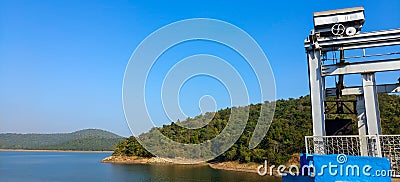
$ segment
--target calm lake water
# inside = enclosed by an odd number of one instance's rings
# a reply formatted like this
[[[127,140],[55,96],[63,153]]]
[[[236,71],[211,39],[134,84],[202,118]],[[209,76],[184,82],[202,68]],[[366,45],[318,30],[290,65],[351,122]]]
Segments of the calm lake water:
[[[104,163],[98,162],[102,159],[110,155],[109,153],[85,153],[63,152],[0,152],[0,181],[11,181],[15,182],[20,181],[88,181],[269,181],[273,182],[282,181],[278,178],[272,178],[268,176],[259,176],[255,174],[217,170],[211,168],[207,166],[189,166],[175,165],[171,166],[155,165],[121,165]]]

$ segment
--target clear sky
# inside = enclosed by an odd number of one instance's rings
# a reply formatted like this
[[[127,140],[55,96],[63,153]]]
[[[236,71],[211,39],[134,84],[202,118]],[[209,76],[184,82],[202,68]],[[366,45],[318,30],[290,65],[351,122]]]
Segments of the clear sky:
[[[365,6],[366,21],[363,31],[369,31],[400,28],[400,0],[362,1],[337,0],[333,1],[302,0],[288,1],[217,1],[213,0],[191,1],[101,1],[61,0],[57,1],[47,0],[0,0],[0,132],[41,133],[70,132],[86,128],[98,128],[108,130],[124,136],[129,136],[130,132],[125,121],[122,105],[122,84],[125,68],[132,53],[142,40],[155,30],[175,21],[191,18],[210,18],[222,20],[236,25],[252,36],[266,53],[274,73],[278,98],[294,98],[309,94],[306,57],[303,42],[313,27],[312,13],[318,11],[358,6]],[[217,82],[197,77],[182,88],[182,92],[190,93],[182,96],[181,107],[191,116],[198,114],[198,98],[211,88],[215,88],[215,98],[223,100],[216,105],[221,108],[228,106],[224,102],[226,90]],[[165,59],[181,59],[193,53],[218,53],[235,63],[235,54],[206,42],[200,42],[186,45],[180,49],[176,46]],[[380,75],[377,80],[383,83],[392,83],[396,81],[399,73]],[[159,106],[153,105],[148,109],[156,112]],[[169,70],[160,65],[159,69],[160,73]],[[159,113],[158,120],[162,120],[163,115]]]

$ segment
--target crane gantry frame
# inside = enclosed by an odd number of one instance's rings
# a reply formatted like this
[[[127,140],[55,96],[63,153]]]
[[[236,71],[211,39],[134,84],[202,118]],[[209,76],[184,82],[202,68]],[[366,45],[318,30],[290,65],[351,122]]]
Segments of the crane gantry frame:
[[[400,45],[400,29],[394,29],[372,32],[362,33],[351,36],[343,36],[321,37],[318,32],[312,31],[304,43],[308,59],[309,81],[312,108],[313,132],[313,136],[326,136],[325,127],[325,106],[326,96],[332,96],[337,95],[339,89],[341,95],[356,95],[357,101],[357,112],[359,135],[382,135],[380,120],[380,115],[378,105],[378,98],[377,94],[383,92],[387,93],[400,92],[400,87],[399,83],[394,84],[376,85],[375,72],[382,72],[400,70],[400,58],[383,59],[383,60],[372,59],[368,61],[349,63],[340,62],[335,64],[327,65],[323,64],[322,56],[328,52],[339,51],[344,54],[346,50],[362,49],[380,47]],[[351,87],[325,88],[325,77],[341,75],[342,77],[349,74],[362,74],[362,86]],[[316,151],[316,153],[324,154],[324,151]]]

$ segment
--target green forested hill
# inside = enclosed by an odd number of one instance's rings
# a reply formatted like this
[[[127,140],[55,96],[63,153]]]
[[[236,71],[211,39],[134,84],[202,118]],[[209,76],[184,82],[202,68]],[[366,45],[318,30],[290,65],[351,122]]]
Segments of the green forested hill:
[[[16,134],[12,133],[0,134],[0,149],[33,149],[62,150],[113,150],[113,147],[119,142],[123,140],[122,137],[107,131],[96,129],[87,129],[70,133],[48,134]]]
[[[304,140],[304,136],[312,135],[311,105],[309,96],[304,96],[297,99],[277,100],[275,113],[273,121],[267,134],[257,148],[252,150],[248,149],[248,144],[256,124],[261,106],[261,104],[252,105],[238,109],[243,109],[250,108],[250,113],[249,120],[244,132],[237,142],[227,151],[214,160],[222,161],[257,162],[262,163],[266,158],[270,164],[281,164],[287,162],[292,154],[296,153],[305,152]],[[230,113],[230,108],[217,111],[211,122],[206,126],[200,129],[190,130],[181,127],[174,123],[157,128],[138,136],[144,138],[149,138],[153,130],[157,129],[170,138],[175,141],[183,143],[198,143],[212,138],[219,134],[226,125],[228,121]],[[380,94],[379,99],[383,132],[385,134],[400,134],[400,96],[396,95]],[[149,157],[152,156],[136,140],[133,136],[119,143],[115,148],[114,155],[121,155]],[[330,117],[343,117],[352,118],[355,124],[356,115],[338,116],[330,115]],[[194,120],[202,120],[203,116],[188,119],[191,123]],[[155,146],[157,146],[157,141],[153,141]],[[179,149],[170,149],[172,150],[179,151]]]

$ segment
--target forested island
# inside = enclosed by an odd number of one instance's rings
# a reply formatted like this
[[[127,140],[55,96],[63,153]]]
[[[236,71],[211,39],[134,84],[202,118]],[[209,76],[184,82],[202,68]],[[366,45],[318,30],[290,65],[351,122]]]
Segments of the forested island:
[[[84,151],[112,151],[114,146],[119,142],[123,141],[124,138],[113,133],[106,131],[98,129],[87,129],[69,133],[45,134],[22,134],[10,133],[0,134],[0,149],[13,149],[36,150],[68,150],[77,151],[75,150]]]
[[[285,100],[277,100],[273,121],[268,132],[260,144],[254,149],[249,149],[248,144],[258,120],[260,113],[261,104],[255,104],[237,109],[243,109],[247,107],[250,111],[249,120],[243,133],[237,142],[227,151],[213,160],[208,162],[213,164],[224,162],[236,162],[237,164],[262,163],[267,159],[269,164],[285,164],[294,156],[298,156],[298,153],[305,152],[304,137],[312,135],[312,130],[311,107],[310,96],[305,96],[296,99],[292,98]],[[174,123],[155,128],[148,132],[137,136],[142,138],[150,137],[153,130],[158,130],[171,139],[178,142],[185,143],[198,143],[215,137],[223,130],[227,123],[230,115],[231,107],[217,111],[209,124],[199,129],[186,129]],[[379,104],[383,134],[400,134],[400,95],[379,94]],[[113,156],[102,161],[105,162],[118,162],[123,163],[127,158],[140,161],[137,163],[152,163],[150,158],[155,157],[141,146],[137,141],[135,137],[132,136],[120,142],[115,146]],[[330,118],[340,117],[350,119],[356,124],[356,115],[329,115]],[[179,122],[186,122],[196,120],[201,120],[203,116],[198,116],[194,118],[189,118],[185,121],[176,121]],[[357,126],[353,123],[354,129],[354,134],[357,134]],[[153,141],[155,146],[157,146],[157,141]],[[125,163],[136,163],[132,161]],[[179,149],[170,149],[175,150],[179,152]],[[347,99],[356,99],[351,97]]]

